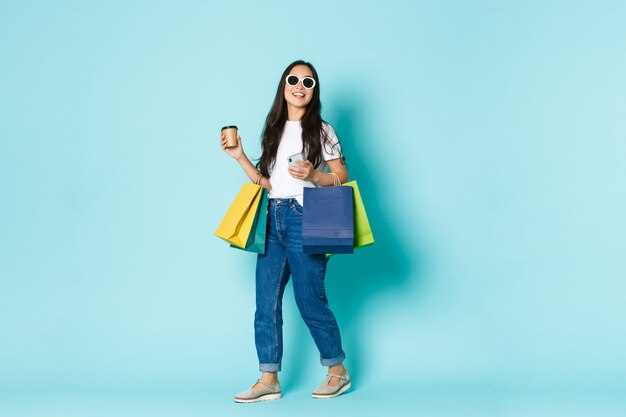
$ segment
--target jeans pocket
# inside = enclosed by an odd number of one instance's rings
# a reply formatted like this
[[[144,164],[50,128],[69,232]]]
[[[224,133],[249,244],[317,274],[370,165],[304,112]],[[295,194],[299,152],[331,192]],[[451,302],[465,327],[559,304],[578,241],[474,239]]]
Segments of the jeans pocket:
[[[302,216],[303,216],[303,207],[297,202],[293,202],[295,203],[292,203],[290,207],[291,207],[292,211],[294,211],[297,215]]]

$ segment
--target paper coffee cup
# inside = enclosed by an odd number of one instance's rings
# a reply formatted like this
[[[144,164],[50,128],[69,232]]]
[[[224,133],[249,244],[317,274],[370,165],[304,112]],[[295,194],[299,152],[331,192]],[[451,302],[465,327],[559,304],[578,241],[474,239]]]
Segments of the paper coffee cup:
[[[221,129],[222,132],[224,132],[227,143],[226,142],[226,147],[229,148],[236,147],[238,144],[237,137],[237,133],[238,131],[237,126],[232,125],[230,126],[226,126]]]

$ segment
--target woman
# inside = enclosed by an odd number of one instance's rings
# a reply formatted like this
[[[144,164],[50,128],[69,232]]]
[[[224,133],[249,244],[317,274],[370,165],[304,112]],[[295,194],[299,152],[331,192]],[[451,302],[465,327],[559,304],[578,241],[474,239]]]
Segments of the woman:
[[[226,140],[222,134],[222,149],[239,163],[251,181],[257,182],[269,190],[266,253],[257,257],[256,279],[255,343],[262,375],[255,385],[235,396],[235,402],[255,402],[282,398],[277,374],[280,370],[283,350],[282,329],[282,297],[291,274],[297,306],[319,350],[321,364],[329,368],[326,378],[313,392],[313,398],[333,398],[348,390],[351,385],[348,373],[342,364],[346,356],[342,349],[339,329],[333,313],[329,309],[324,287],[327,258],[323,255],[303,254],[302,240],[303,187],[333,186],[336,176],[342,183],[348,181],[348,174],[342,157],[339,142],[333,128],[322,120],[318,75],[311,63],[296,61],[289,65],[282,74],[273,104],[267,117],[262,137],[262,156],[255,167],[244,153],[239,136],[237,148],[226,148]],[[290,164],[290,156],[302,153],[304,161],[298,158]]]

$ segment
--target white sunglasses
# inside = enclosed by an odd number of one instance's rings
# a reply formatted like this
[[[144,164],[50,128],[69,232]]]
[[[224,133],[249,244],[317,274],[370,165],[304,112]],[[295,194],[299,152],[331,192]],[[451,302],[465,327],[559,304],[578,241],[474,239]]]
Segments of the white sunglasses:
[[[300,82],[302,82],[303,87],[307,89],[311,89],[315,87],[316,83],[315,79],[309,76],[304,76],[306,77],[301,78],[297,75],[293,74],[290,74],[286,76],[285,80],[287,84],[288,85],[293,87],[295,86]]]

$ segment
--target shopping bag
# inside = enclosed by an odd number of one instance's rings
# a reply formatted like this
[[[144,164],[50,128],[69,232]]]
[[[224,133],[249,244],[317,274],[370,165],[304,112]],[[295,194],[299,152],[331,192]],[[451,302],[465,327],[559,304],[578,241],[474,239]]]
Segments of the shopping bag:
[[[352,187],[334,186],[314,188],[305,187],[303,196],[304,202],[303,225],[303,253],[308,254],[331,254],[354,253],[354,220],[353,191]]]
[[[222,220],[217,230],[216,229],[215,235],[240,248],[244,248],[248,240],[261,198],[262,188],[259,184],[244,183]]]
[[[255,253],[264,254],[265,252],[265,248],[267,228],[267,218],[268,196],[268,192],[266,188],[261,189],[261,199],[257,209],[255,218],[253,222],[252,228],[244,249],[231,244],[231,247]]]
[[[357,184],[356,180],[355,180],[342,184],[345,186],[349,186],[353,188],[354,210],[354,247],[357,248],[370,245],[374,243],[374,238],[365,209],[360,191]]]

